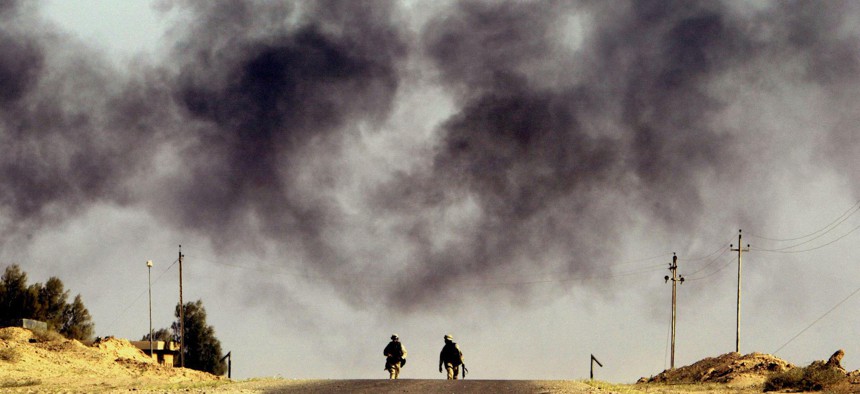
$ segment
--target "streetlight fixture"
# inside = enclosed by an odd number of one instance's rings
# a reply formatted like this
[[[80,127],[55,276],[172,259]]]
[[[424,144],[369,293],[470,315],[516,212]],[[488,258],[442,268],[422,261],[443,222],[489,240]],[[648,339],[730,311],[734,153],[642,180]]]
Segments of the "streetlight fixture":
[[[151,283],[151,269],[153,265],[153,260],[147,260],[146,264],[148,268],[148,281],[149,303],[149,337],[150,357],[153,357],[153,340],[152,317],[152,306]]]

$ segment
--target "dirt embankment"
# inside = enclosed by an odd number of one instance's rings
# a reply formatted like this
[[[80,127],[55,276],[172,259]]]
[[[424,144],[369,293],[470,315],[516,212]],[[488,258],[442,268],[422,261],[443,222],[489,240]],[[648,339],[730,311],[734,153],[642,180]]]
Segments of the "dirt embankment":
[[[763,384],[772,374],[802,370],[789,363],[769,354],[753,353],[746,355],[731,353],[704,359],[688,366],[665,371],[653,377],[640,379],[639,384],[603,387],[598,384],[570,381],[463,381],[458,383],[416,380],[397,382],[367,380],[347,381],[338,380],[318,381],[262,380],[227,384],[229,379],[189,369],[160,366],[125,339],[107,338],[88,346],[78,341],[65,339],[57,335],[37,334],[23,328],[0,328],[0,392],[111,392],[122,391],[157,392],[184,391],[207,392],[305,392],[310,393],[333,392],[449,392],[453,387],[457,392],[564,393],[639,392],[760,392]],[[839,363],[844,353],[839,351],[830,360],[817,362],[804,370],[815,371],[817,365],[838,371],[838,380],[828,388],[837,392],[860,392],[860,371],[846,372]]]
[[[640,379],[637,385],[647,384],[684,385],[718,384],[730,388],[753,388],[782,391],[819,391],[825,389],[832,392],[860,392],[860,371],[847,372],[840,364],[845,352],[840,349],[826,361],[816,361],[806,367],[798,367],[769,354],[755,353],[744,355],[737,353],[728,353],[714,358],[706,358],[691,365],[665,371],[653,377]]]
[[[751,385],[762,384],[770,374],[777,372],[784,372],[796,366],[769,354],[755,353],[744,355],[732,352],[716,357],[705,358],[691,365],[665,371],[653,377],[640,379],[640,383],[662,383],[685,384],[708,383],[732,383],[736,385]]]
[[[75,340],[68,340],[56,335],[36,335],[28,329],[7,327],[0,329],[0,389],[35,387],[41,389],[61,387],[74,391],[109,391],[113,389],[190,383],[218,382],[227,379],[202,372],[183,368],[160,366],[125,339],[107,338],[89,346]]]

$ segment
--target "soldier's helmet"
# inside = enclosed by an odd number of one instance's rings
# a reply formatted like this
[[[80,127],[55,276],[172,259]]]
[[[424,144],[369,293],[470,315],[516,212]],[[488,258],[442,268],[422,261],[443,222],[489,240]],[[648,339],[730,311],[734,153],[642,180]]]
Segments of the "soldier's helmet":
[[[399,339],[398,335],[396,334],[392,334],[391,338],[392,340],[396,340]]]
[[[444,337],[445,340],[448,341],[452,341],[453,339],[453,338],[450,334],[446,334]]]

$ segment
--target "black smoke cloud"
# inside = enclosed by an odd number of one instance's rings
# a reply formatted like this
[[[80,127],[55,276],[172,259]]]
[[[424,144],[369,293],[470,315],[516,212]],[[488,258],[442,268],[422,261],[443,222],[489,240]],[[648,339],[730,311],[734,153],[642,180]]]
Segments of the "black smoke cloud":
[[[33,232],[45,225],[59,222],[98,201],[110,201],[122,204],[129,202],[125,179],[136,172],[145,154],[145,141],[151,138],[151,128],[140,126],[152,113],[147,104],[151,98],[116,83],[105,58],[81,43],[66,41],[51,33],[51,27],[37,17],[31,3],[7,2],[0,9],[0,142],[0,175],[3,185],[0,195],[0,213],[7,223],[0,233],[7,235],[17,232]]]
[[[322,225],[337,221],[338,212],[321,196],[310,201],[298,190],[307,187],[296,180],[296,167],[300,165],[301,153],[310,143],[328,140],[354,122],[377,122],[389,113],[398,85],[398,64],[405,50],[387,3],[377,2],[370,8],[367,3],[317,2],[301,5],[307,8],[295,27],[284,23],[297,12],[290,6],[276,7],[256,3],[226,2],[190,3],[195,16],[177,51],[176,59],[181,66],[175,81],[174,101],[188,119],[199,125],[193,132],[197,141],[183,155],[192,172],[178,184],[179,195],[191,198],[174,208],[183,226],[230,238],[241,231],[249,214],[261,219],[260,230],[273,238],[299,238],[305,241],[306,250],[323,264],[332,259],[330,248],[319,239]],[[276,25],[269,30],[259,30],[258,26],[265,19]],[[337,156],[336,149],[324,153]]]
[[[26,155],[22,148],[17,148],[18,144],[13,139],[20,138],[18,124],[24,123],[26,119],[18,119],[15,113],[20,110],[18,104],[26,94],[32,90],[36,84],[44,66],[44,56],[41,48],[35,40],[20,32],[5,28],[0,31],[0,92],[0,109],[3,113],[4,129],[3,137],[4,157],[2,169],[3,179],[19,179],[24,181],[31,177],[26,166],[18,164]],[[31,202],[23,197],[36,189],[34,184],[20,184],[16,182],[9,188],[4,187],[2,198],[3,205],[12,207],[12,213],[22,216],[27,216],[40,209],[44,203],[38,200]],[[0,11],[0,17],[6,26],[18,11],[18,5],[12,2],[4,2]],[[11,146],[16,150],[8,150]]]
[[[529,287],[479,285],[551,274],[586,278],[610,271],[604,264],[616,255],[611,245],[642,216],[658,231],[690,231],[705,217],[705,195],[745,165],[743,136],[722,124],[732,89],[771,89],[782,82],[837,89],[845,97],[856,91],[857,50],[850,16],[859,14],[851,3],[780,2],[749,5],[708,1],[564,2],[456,2],[433,15],[417,31],[406,25],[405,13],[426,11],[391,1],[283,3],[217,1],[167,3],[183,11],[183,23],[170,30],[170,55],[163,64],[140,65],[127,74],[104,66],[107,60],[88,51],[73,52],[62,36],[37,32],[38,19],[16,2],[0,2],[0,19],[30,22],[0,25],[0,175],[0,212],[5,233],[51,226],[98,202],[145,207],[171,226],[207,236],[219,251],[259,242],[286,243],[304,255],[303,263],[355,305],[385,304],[404,311],[438,308],[467,288],[507,295],[512,302],[529,303]],[[416,67],[446,91],[454,111],[435,129],[436,145],[407,172],[375,167],[385,181],[365,186],[366,195],[347,197],[363,210],[343,207],[337,186],[358,179],[351,171],[321,172],[308,161],[338,160],[361,139],[358,125],[384,129]],[[379,250],[371,262],[352,254],[355,233],[383,234],[363,248]],[[172,171],[159,173],[152,153],[179,146]],[[856,152],[852,132],[832,132],[844,157]],[[367,272],[393,273],[367,292]],[[137,184],[158,185],[158,197],[138,191]],[[562,286],[605,285],[600,281],[564,282]],[[769,65],[785,63],[797,66],[773,69]]]
[[[598,276],[607,269],[599,263],[613,260],[613,240],[635,223],[630,217],[644,213],[655,231],[693,231],[710,213],[704,211],[704,194],[714,191],[707,184],[722,184],[747,166],[743,144],[750,144],[749,135],[738,135],[724,123],[724,111],[732,101],[719,90],[727,82],[765,87],[763,80],[791,78],[767,69],[775,64],[799,60],[805,76],[816,85],[846,78],[857,62],[856,41],[840,38],[838,32],[850,22],[837,14],[851,7],[837,3],[819,10],[809,2],[770,4],[760,9],[737,10],[727,3],[641,1],[588,3],[550,2],[535,4],[516,2],[461,2],[429,24],[423,33],[424,51],[440,72],[440,82],[448,86],[459,109],[439,130],[442,137],[431,168],[425,174],[402,176],[391,189],[408,191],[387,196],[444,209],[467,196],[477,201],[478,223],[449,249],[433,249],[432,235],[416,230],[420,258],[428,266],[396,292],[405,305],[424,304],[442,289],[460,288],[463,278],[505,282],[508,278],[544,272],[559,272],[576,277]],[[559,27],[575,14],[583,15],[590,27],[581,48],[567,49]],[[546,73],[548,63],[570,70],[568,76]],[[612,209],[606,209],[605,200],[619,197]],[[431,228],[427,222],[414,221],[415,228]],[[518,288],[511,300],[521,300],[524,292]],[[595,233],[601,234],[600,248],[595,246]],[[404,213],[415,208],[412,203],[403,205]],[[603,288],[603,280],[586,281]],[[854,42],[854,52],[846,48],[847,42]]]
[[[606,271],[597,262],[611,260],[614,251],[594,247],[594,234],[602,235],[601,245],[610,245],[629,222],[630,211],[652,211],[657,224],[674,225],[695,219],[701,205],[699,191],[692,179],[705,171],[724,172],[730,169],[732,141],[709,119],[721,106],[707,91],[708,81],[744,64],[749,55],[742,31],[720,10],[719,5],[686,3],[683,7],[664,2],[613,3],[609,9],[563,3],[544,4],[464,2],[426,27],[425,50],[441,71],[441,82],[452,88],[461,109],[441,127],[442,140],[423,192],[472,197],[476,200],[480,223],[460,240],[457,252],[422,249],[421,261],[428,261],[433,268],[402,288],[399,299],[421,304],[453,277],[481,277],[509,271],[511,265],[520,266],[519,273],[561,272],[586,278]],[[583,12],[594,17],[594,26],[582,50],[570,50],[560,41],[562,16]],[[556,62],[571,69],[571,76],[542,84],[541,64]],[[603,206],[606,196],[624,196],[615,210]],[[427,181],[405,177],[399,181],[407,183]],[[449,197],[434,204],[444,205],[458,197]],[[589,58],[586,65],[576,63],[578,57]],[[609,12],[613,20],[601,20]],[[425,239],[418,244],[433,245]]]

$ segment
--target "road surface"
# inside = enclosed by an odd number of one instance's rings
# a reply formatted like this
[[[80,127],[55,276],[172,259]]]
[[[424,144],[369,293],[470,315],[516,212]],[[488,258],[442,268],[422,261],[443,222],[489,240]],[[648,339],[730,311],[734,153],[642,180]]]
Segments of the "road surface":
[[[570,381],[488,380],[459,380],[455,381],[439,380],[402,379],[393,381],[385,380],[270,380],[239,382],[219,387],[217,391],[255,393],[304,393],[308,394],[329,393],[464,393],[499,393],[520,394],[543,393],[600,393],[601,391],[582,382]]]

